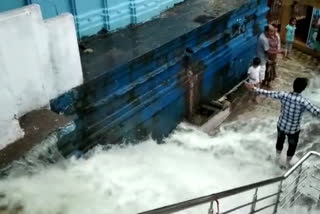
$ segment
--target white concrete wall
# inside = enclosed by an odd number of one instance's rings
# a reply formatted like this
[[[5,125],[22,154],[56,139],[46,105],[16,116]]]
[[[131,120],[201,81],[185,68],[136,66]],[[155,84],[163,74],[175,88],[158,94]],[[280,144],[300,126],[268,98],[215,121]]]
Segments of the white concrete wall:
[[[80,59],[74,22],[72,15],[62,15],[44,22],[39,7],[35,5],[30,6],[3,13],[0,13],[0,105],[0,149],[22,136],[22,132],[19,128],[16,120],[14,120],[14,115],[21,116],[28,112],[48,105],[50,100],[67,91],[81,84],[83,79]]]
[[[50,56],[50,65],[52,65],[52,77],[45,81],[52,84],[49,88],[48,95],[50,99],[54,98],[63,93],[83,83],[83,79],[81,65],[80,56],[79,52],[75,26],[73,16],[70,14],[63,14],[54,18],[46,20],[46,27],[48,31],[49,44]]]

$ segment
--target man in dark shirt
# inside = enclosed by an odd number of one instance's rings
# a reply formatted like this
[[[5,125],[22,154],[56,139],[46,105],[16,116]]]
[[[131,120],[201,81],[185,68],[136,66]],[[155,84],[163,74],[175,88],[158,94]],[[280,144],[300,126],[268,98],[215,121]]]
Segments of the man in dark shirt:
[[[250,90],[254,91],[258,95],[263,95],[272,98],[280,100],[281,104],[281,112],[277,126],[278,132],[277,142],[276,146],[277,158],[279,159],[282,151],[286,136],[288,137],[288,143],[289,145],[287,153],[287,166],[289,166],[292,158],[295,153],[299,138],[300,130],[300,123],[302,115],[306,109],[315,116],[320,116],[320,109],[312,104],[309,100],[308,100],[300,95],[304,91],[308,84],[308,79],[304,78],[296,78],[293,84],[293,92],[282,92],[270,91],[257,88],[250,84],[246,84],[246,87]]]

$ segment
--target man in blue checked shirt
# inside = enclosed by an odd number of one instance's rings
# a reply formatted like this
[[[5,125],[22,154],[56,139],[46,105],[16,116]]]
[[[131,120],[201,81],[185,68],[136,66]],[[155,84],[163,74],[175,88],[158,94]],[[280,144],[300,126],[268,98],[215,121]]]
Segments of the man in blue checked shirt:
[[[278,123],[277,127],[278,131],[277,144],[276,143],[277,160],[279,160],[281,152],[282,151],[286,136],[288,137],[288,143],[287,160],[286,165],[290,166],[291,160],[295,153],[299,139],[300,129],[300,123],[302,115],[306,109],[315,116],[320,116],[320,109],[312,104],[309,100],[308,100],[300,95],[304,91],[308,84],[308,78],[296,78],[293,84],[293,92],[282,92],[270,91],[257,88],[250,84],[246,83],[246,87],[250,90],[254,91],[258,95],[262,95],[276,99],[280,100],[281,104],[281,112]]]

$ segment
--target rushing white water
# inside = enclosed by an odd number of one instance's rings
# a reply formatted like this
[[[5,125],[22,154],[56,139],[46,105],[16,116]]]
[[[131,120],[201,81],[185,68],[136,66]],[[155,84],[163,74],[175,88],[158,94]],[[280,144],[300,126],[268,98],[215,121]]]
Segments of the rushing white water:
[[[40,167],[31,175],[18,175],[10,176],[0,182],[0,192],[5,195],[0,202],[11,209],[22,206],[21,214],[118,214],[136,213],[200,196],[213,193],[273,177],[283,173],[270,158],[275,151],[276,127],[278,110],[266,116],[249,118],[222,126],[214,136],[210,136],[187,124],[180,124],[173,134],[167,138],[165,144],[158,145],[151,139],[139,144],[125,147],[117,146],[107,150],[100,147],[91,152],[86,158],[66,160],[61,164],[44,168]],[[299,152],[304,153],[311,149],[319,149],[319,120],[308,115],[304,119]],[[304,94],[320,106],[320,87],[318,81],[314,81],[311,88]],[[242,198],[223,200],[220,208],[230,208],[230,204],[235,205],[251,201],[252,194],[243,195]],[[180,213],[207,213],[208,205],[188,210]]]
[[[44,169],[30,177],[9,178],[0,184],[0,188],[5,194],[10,203],[18,203],[22,205],[26,214],[55,214],[61,212],[69,214],[78,213],[135,213],[160,206],[223,190],[274,176],[276,172],[273,164],[268,161],[268,154],[265,149],[272,151],[273,143],[269,138],[271,131],[261,134],[261,129],[272,121],[266,121],[251,121],[245,126],[232,126],[241,129],[237,132],[228,129],[222,130],[219,136],[211,137],[191,127],[181,124],[175,133],[168,139],[166,144],[158,145],[152,139],[137,145],[124,148],[115,147],[107,151],[97,149],[88,159],[74,160],[69,160],[65,168],[55,166],[48,169]],[[254,132],[252,125],[258,127]],[[261,137],[264,141],[259,140]]]

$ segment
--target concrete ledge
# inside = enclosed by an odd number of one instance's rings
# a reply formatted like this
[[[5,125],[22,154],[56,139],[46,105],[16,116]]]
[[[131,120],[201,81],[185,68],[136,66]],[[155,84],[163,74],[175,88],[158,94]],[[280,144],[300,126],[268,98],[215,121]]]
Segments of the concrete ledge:
[[[5,167],[15,160],[22,158],[24,154],[31,150],[34,147],[42,142],[51,134],[67,126],[71,121],[64,116],[55,113],[48,110],[45,109],[41,110],[36,110],[29,113],[24,116],[19,120],[21,128],[23,128],[25,133],[25,137],[9,145],[2,150],[0,150],[0,169]]]

